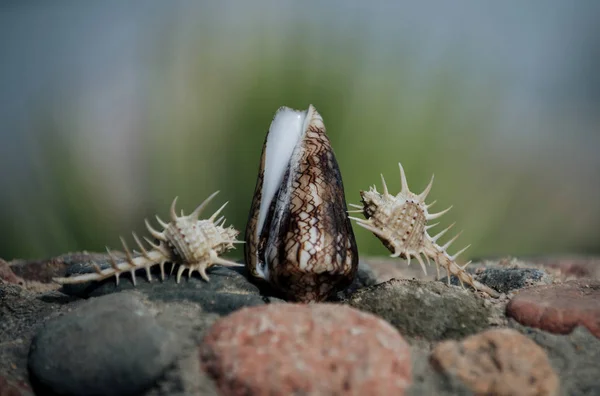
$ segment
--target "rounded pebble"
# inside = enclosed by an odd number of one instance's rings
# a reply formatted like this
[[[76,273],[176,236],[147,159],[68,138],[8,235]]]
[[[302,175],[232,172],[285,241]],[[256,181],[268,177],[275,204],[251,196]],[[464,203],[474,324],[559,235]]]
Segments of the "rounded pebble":
[[[393,279],[389,281],[359,290],[350,297],[346,302],[355,308],[372,313],[384,319],[396,328],[406,337],[435,341],[452,338],[459,338],[476,333],[489,326],[490,308],[484,304],[484,300],[472,292],[458,287],[448,287],[445,283],[415,280]]]
[[[520,292],[511,300],[506,309],[506,314],[524,325],[537,328],[558,334],[568,334],[578,325],[585,326],[591,333],[600,339],[600,280],[575,280],[559,284],[548,286],[533,287]]]
[[[533,396],[556,395],[559,391],[559,380],[557,375],[554,371],[544,350],[535,343],[515,330],[509,329],[496,329],[487,331],[469,337],[460,342],[452,341],[446,341],[437,345],[432,352],[431,361],[434,367],[448,375],[456,376],[477,395],[518,396]]]
[[[331,304],[276,304],[265,306],[246,308],[221,319],[210,328],[200,349],[200,354],[204,369],[214,378],[223,395],[256,394],[282,395],[301,394],[337,394],[402,395],[411,383],[411,363],[409,346],[395,329],[382,319],[347,306]]]
[[[136,394],[150,387],[174,359],[176,348],[172,348],[174,339],[171,334],[157,324],[153,316],[143,304],[132,294],[120,293],[86,301],[75,310],[46,324],[35,337],[30,348],[28,365],[37,393],[45,394],[52,393],[64,395],[125,395]]]

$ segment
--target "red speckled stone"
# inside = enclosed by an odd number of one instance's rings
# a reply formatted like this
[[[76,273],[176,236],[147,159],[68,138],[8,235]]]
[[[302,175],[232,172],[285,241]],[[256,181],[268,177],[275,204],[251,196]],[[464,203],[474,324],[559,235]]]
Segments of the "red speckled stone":
[[[528,288],[520,292],[511,300],[506,309],[506,314],[524,325],[542,329],[553,333],[562,334],[570,333],[576,326],[581,325],[586,327],[591,333],[600,339],[600,280],[576,280],[554,285]]]
[[[552,367],[544,350],[533,341],[512,329],[493,329],[471,336],[461,341],[446,341],[439,344],[434,348],[430,360],[434,367],[445,374],[457,377],[477,395],[528,396],[557,395],[559,391],[559,378]]]
[[[210,328],[200,349],[200,354],[204,369],[215,379],[222,395],[238,395],[242,394],[263,395],[318,394],[357,395],[402,395],[411,383],[411,366],[409,346],[398,332],[385,321],[375,316],[343,305],[327,304],[273,304],[243,309],[221,319]]]

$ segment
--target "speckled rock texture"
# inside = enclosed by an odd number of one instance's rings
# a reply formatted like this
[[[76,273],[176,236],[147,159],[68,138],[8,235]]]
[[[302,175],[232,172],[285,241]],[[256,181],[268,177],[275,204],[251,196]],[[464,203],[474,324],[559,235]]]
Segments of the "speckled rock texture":
[[[205,369],[216,381],[223,395],[257,394],[280,395],[304,394],[371,395],[402,395],[411,382],[411,364],[409,347],[400,334],[386,322],[372,315],[344,306],[329,304],[297,305],[288,304],[243,309],[217,322],[207,333],[200,353]]]
[[[28,384],[24,380],[18,381],[10,380],[1,375],[0,376],[0,396],[33,396],[34,394],[32,390]]]
[[[560,394],[569,396],[580,395],[600,395],[600,378],[598,372],[600,365],[600,340],[595,337],[585,328],[581,326],[577,327],[568,335],[551,334],[545,331],[520,325],[515,321],[511,320],[509,326],[533,341],[543,349],[560,378]]]
[[[392,327],[393,339],[402,338],[408,345],[409,357],[391,368],[389,372],[408,367],[411,373],[396,384],[396,376],[382,376],[362,394],[372,394],[371,390],[385,392],[402,384],[406,395],[473,395],[473,389],[457,375],[432,364],[431,353],[446,339],[459,346],[456,362],[485,361],[495,354],[483,347],[468,354],[460,346],[472,337],[481,336],[494,329],[511,328],[538,345],[559,378],[558,395],[600,395],[600,340],[591,333],[594,315],[587,310],[597,299],[582,291],[582,283],[574,289],[571,278],[594,286],[594,281],[583,277],[597,277],[599,258],[511,258],[474,263],[468,267],[477,279],[503,292],[500,298],[493,299],[481,293],[436,281],[433,275],[425,276],[417,265],[407,266],[405,260],[388,258],[361,258],[357,278],[352,286],[332,297],[332,318],[346,325],[335,327],[314,312],[309,318],[286,313],[287,304],[266,288],[249,282],[243,269],[211,268],[209,284],[196,275],[177,284],[171,276],[161,282],[156,271],[150,284],[141,270],[135,288],[128,276],[122,276],[118,287],[113,279],[63,288],[49,280],[66,273],[91,271],[91,260],[107,266],[105,253],[68,253],[49,260],[0,262],[0,395],[50,395],[60,393],[98,394],[118,394],[129,386],[140,386],[131,393],[147,396],[219,395],[220,382],[205,372],[205,336],[219,319],[226,321],[243,311],[275,309],[282,312],[282,327],[287,335],[291,327],[315,324],[295,339],[305,339],[326,327],[321,338],[311,338],[311,352],[315,357],[332,348],[358,350],[369,359],[355,359],[340,365],[323,365],[320,371],[333,378],[340,378],[342,372],[363,373],[345,382],[357,389],[381,367],[369,357],[387,349],[388,337],[377,337],[379,326]],[[532,303],[529,318],[538,318],[527,327],[506,315],[506,305],[522,302],[530,291],[543,295],[568,288],[569,312],[565,315],[550,315],[539,299]],[[79,334],[69,337],[87,349],[79,354],[67,343],[46,342],[45,359],[29,351],[42,345],[39,340],[59,330],[44,330],[58,323],[77,323],[73,315],[81,309],[90,317],[106,312],[99,324],[78,323],[82,333],[103,329],[102,333],[87,338]],[[249,370],[273,369],[268,375],[277,378],[303,378],[307,369],[290,364],[290,352],[280,348],[270,348]],[[50,379],[61,383],[52,388],[33,367],[45,360],[48,365],[64,365],[66,374]],[[135,380],[124,383],[118,374],[110,385],[97,387],[90,373],[102,378],[117,371],[122,374],[137,372]],[[248,335],[246,342],[248,356],[257,356],[263,340]],[[368,329],[358,335],[348,323],[368,315]],[[494,374],[518,384],[521,377],[502,365],[503,370]],[[165,358],[153,363],[146,353],[165,347]],[[307,378],[301,387],[319,387],[322,383]],[[553,334],[543,328],[554,330],[566,326],[566,334]],[[323,358],[330,362],[345,355],[332,353]],[[287,359],[285,364],[267,366],[278,359]],[[360,339],[361,345],[337,340]],[[260,317],[256,316],[240,324],[241,328]],[[136,307],[149,316],[137,317]],[[143,335],[133,340],[129,338],[138,331]],[[79,359],[81,354],[88,356],[84,365]],[[220,331],[229,335],[235,328]],[[349,305],[363,311],[358,315]],[[81,387],[73,392],[73,383]],[[300,306],[314,310],[316,306]],[[482,363],[473,370],[486,367]],[[145,371],[153,366],[157,371]]]
[[[21,260],[16,260],[10,263],[12,271],[21,278],[27,281],[36,281],[46,283],[51,283],[53,277],[62,276],[69,268],[87,263],[96,262],[102,262],[107,258],[106,254],[98,253],[77,252],[75,253],[68,253],[46,260],[35,260],[31,261]],[[122,257],[123,253],[115,252],[115,256]],[[58,284],[54,286],[58,289]]]
[[[460,342],[452,341],[446,341],[439,344],[435,347],[431,355],[431,361],[434,366],[448,376],[455,376],[468,386],[476,395],[523,396],[543,396],[557,395],[559,391],[559,379],[543,349],[535,343],[515,330],[509,329],[496,329],[487,331],[468,337]]]
[[[501,293],[506,293],[526,287],[537,285],[547,285],[552,283],[553,278],[542,269],[532,268],[482,268],[477,270],[473,268],[473,274],[476,280]],[[456,286],[460,285],[459,279],[452,275],[451,280],[451,284]],[[447,278],[445,277],[439,281],[447,283]]]
[[[27,363],[29,348],[32,339],[44,322],[58,316],[64,306],[57,300],[61,297],[56,296],[56,299],[32,293],[17,284],[0,284],[0,375],[12,383],[29,382],[27,367]],[[66,303],[69,299],[61,300]]]
[[[22,279],[17,276],[12,270],[12,269],[7,262],[1,259],[0,260],[0,282],[3,283],[18,284],[23,281],[22,280]]]
[[[507,316],[511,317],[525,325],[542,329],[553,333],[564,334],[570,333],[577,325],[585,326],[591,333],[600,339],[600,280],[582,279],[549,286],[534,287],[522,290],[511,300],[506,309]]]
[[[440,282],[432,282],[412,280],[399,280],[393,279],[387,282],[370,287],[364,288],[352,295],[346,302],[353,307],[365,311],[370,312],[385,319],[399,330],[404,336],[431,341],[460,338],[480,331],[488,327],[491,310],[485,300],[469,290],[447,285]]]
[[[49,322],[38,332],[31,345],[29,360],[29,370],[38,386],[38,391],[64,395],[79,395],[91,393],[103,395],[127,395],[139,393],[149,388],[173,361],[176,353],[174,335],[159,325],[150,311],[138,298],[130,294],[107,296],[91,300],[83,304],[73,311]]]

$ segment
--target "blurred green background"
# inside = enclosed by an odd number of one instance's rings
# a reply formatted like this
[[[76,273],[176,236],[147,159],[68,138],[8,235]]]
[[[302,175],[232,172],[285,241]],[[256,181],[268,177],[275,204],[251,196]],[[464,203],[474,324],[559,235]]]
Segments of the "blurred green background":
[[[143,219],[158,214],[165,218],[172,198],[179,195],[179,206],[188,212],[213,191],[222,190],[212,209],[227,199],[226,219],[243,233],[256,179],[261,146],[275,110],[283,105],[305,110],[311,102],[322,114],[342,172],[348,202],[359,203],[359,191],[379,182],[382,172],[394,193],[399,189],[398,161],[404,165],[412,191],[421,192],[434,172],[435,182],[430,198],[439,210],[455,205],[442,219],[440,227],[457,221],[456,230],[465,230],[453,249],[472,243],[463,259],[486,256],[600,252],[600,78],[600,23],[600,3],[592,1],[485,2],[307,1],[204,2],[155,0],[142,2],[7,2],[0,6],[0,258],[44,258],[70,251],[103,251],[105,244],[119,249],[118,237],[134,231],[144,234]],[[361,254],[389,254],[375,237],[354,226]]]

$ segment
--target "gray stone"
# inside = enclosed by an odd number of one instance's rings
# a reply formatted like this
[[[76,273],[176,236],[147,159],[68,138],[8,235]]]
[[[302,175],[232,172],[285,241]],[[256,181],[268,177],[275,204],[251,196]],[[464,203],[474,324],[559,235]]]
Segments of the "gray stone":
[[[359,260],[359,264],[356,277],[348,288],[339,292],[334,296],[333,300],[342,300],[348,297],[356,291],[365,287],[374,285],[378,282],[374,272],[370,266],[366,261]]]
[[[218,395],[212,379],[202,371],[198,354],[198,347],[207,329],[221,317],[217,314],[205,313],[198,305],[191,302],[166,302],[154,301],[153,305],[159,313],[156,317],[158,323],[176,334],[179,344],[178,348],[181,352],[174,364],[170,366],[161,378],[145,396],[157,396]]]
[[[346,302],[356,308],[373,313],[385,319],[399,330],[402,335],[418,340],[437,341],[447,339],[458,339],[468,335],[473,334],[488,327],[492,315],[490,307],[483,300],[471,291],[437,282],[413,280],[399,280],[393,279],[387,282],[362,289],[353,294]]]
[[[151,387],[176,357],[177,348],[173,347],[176,337],[159,325],[150,311],[136,296],[128,293],[119,294],[93,299],[82,304],[75,310],[47,323],[35,337],[31,345],[28,365],[37,393],[46,394],[50,393],[68,395],[124,395],[137,394]]]
[[[552,283],[552,277],[543,270],[534,268],[485,268],[472,274],[476,280],[493,289],[501,293],[507,293],[510,291],[536,285]],[[457,286],[461,283],[455,276],[451,276],[451,284]],[[446,283],[448,277],[443,277],[440,281]]]
[[[145,271],[139,270],[136,274],[136,286],[134,286],[129,275],[122,275],[118,286],[113,277],[100,282],[90,282],[82,284],[64,285],[62,291],[67,294],[86,298],[104,295],[129,290],[134,290],[144,294],[151,300],[167,302],[172,301],[189,301],[199,304],[205,312],[214,313],[225,315],[247,306],[261,305],[272,302],[283,302],[275,297],[266,297],[262,295],[260,288],[247,280],[245,268],[231,268],[215,266],[208,271],[209,282],[204,281],[197,273],[190,278],[182,277],[180,283],[176,283],[174,275],[165,277],[164,281],[160,280],[158,273],[154,273],[152,282],[148,282],[145,276]],[[77,263],[68,270],[67,274],[84,273],[92,271],[90,263]],[[108,262],[98,262],[101,268],[109,266]]]
[[[357,284],[357,288],[361,288],[374,285],[378,282],[375,274],[373,270],[367,262],[363,260],[359,260],[359,264],[356,277],[353,283]]]
[[[198,357],[197,349],[193,348],[186,355],[178,359],[176,363],[170,368],[154,387],[144,394],[144,396],[187,396],[191,395],[212,396],[218,396],[219,394],[215,384],[211,377],[202,370],[200,359]]]
[[[585,327],[579,326],[571,333],[567,335],[558,335],[521,325],[513,320],[509,321],[510,326],[533,340],[545,350],[550,360],[551,364],[559,375],[560,379],[561,395],[578,396],[591,396],[600,395],[600,340],[590,333]]]
[[[433,368],[429,360],[429,351],[425,348],[420,348],[413,346],[411,349],[411,358],[413,365],[413,383],[406,393],[410,396],[432,395],[441,396],[470,396],[473,394],[461,381],[454,377],[445,376]]]
[[[16,382],[28,382],[27,361],[30,343],[34,335],[47,319],[58,315],[63,307],[48,295],[41,298],[18,285],[0,284],[0,375]],[[66,296],[55,293],[63,298]],[[4,395],[1,390],[0,395]]]

